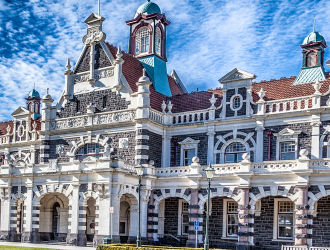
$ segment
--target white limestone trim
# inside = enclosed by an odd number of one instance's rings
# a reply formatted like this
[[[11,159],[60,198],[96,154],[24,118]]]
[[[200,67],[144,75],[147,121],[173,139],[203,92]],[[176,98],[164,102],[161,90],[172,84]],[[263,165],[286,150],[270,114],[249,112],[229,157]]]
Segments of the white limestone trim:
[[[237,88],[235,89],[236,93],[230,98],[230,109],[235,112],[235,116],[237,116],[237,111],[239,111],[242,107],[244,102],[246,102],[246,100],[243,100],[243,96],[237,93],[238,89]],[[234,108],[233,103],[235,98],[239,98],[240,100],[240,106],[238,108]]]
[[[284,129],[277,133],[274,133],[274,135],[277,139],[276,146],[276,159],[277,161],[280,160],[280,143],[285,142],[295,142],[295,159],[299,158],[298,157],[298,135],[302,132],[300,131],[294,131],[288,128],[284,128]]]
[[[198,154],[198,145],[200,141],[201,140],[195,140],[189,137],[188,137],[181,142],[178,143],[181,145],[180,160],[180,165],[183,166],[184,166],[184,150],[194,149],[195,151],[195,156],[199,155]]]
[[[273,226],[273,240],[291,240],[289,239],[283,239],[278,237],[278,202],[281,201],[293,201],[287,198],[274,198],[274,209]],[[293,229],[295,226],[295,212],[293,212]],[[294,233],[293,231],[293,236],[292,240],[294,240]]]
[[[323,146],[327,146],[327,158],[329,158],[330,156],[330,141],[328,138],[328,142],[324,142],[325,138],[329,135],[330,129],[330,125],[325,125],[327,126],[323,126],[323,127],[325,130],[322,135],[320,139],[319,150],[319,158],[324,158],[322,157],[323,155]]]
[[[191,195],[185,196],[187,195],[184,195],[186,189],[185,188],[181,189],[181,191],[182,192],[178,193],[176,191],[177,188],[171,188],[170,191],[170,193],[166,193],[165,190],[166,189],[161,189],[162,195],[160,196],[154,195],[155,202],[154,203],[155,207],[159,207],[160,202],[165,199],[168,198],[173,197],[177,197],[181,198],[185,200],[190,204],[190,201]]]
[[[256,159],[256,143],[254,139],[253,138],[254,132],[249,133],[249,134],[242,132],[238,131],[234,128],[233,132],[227,133],[227,134],[223,136],[219,135],[215,137],[218,139],[218,140],[214,148],[214,159],[216,159],[216,154],[220,154],[220,164],[224,164],[225,158],[225,151],[228,146],[232,143],[237,142],[242,143],[245,147],[247,152],[253,151],[254,153],[254,162]],[[241,135],[246,137],[244,139],[238,138],[237,139],[237,135]],[[254,145],[251,149],[248,142],[249,140]],[[230,136],[233,136],[234,138],[227,141],[226,138]],[[223,143],[221,149],[218,149],[220,143]]]
[[[144,149],[149,150],[149,146],[145,145],[137,145],[136,147],[135,145],[135,150],[142,149]]]
[[[147,135],[137,135],[136,138],[136,140],[141,140],[142,139],[149,140],[149,136]]]
[[[312,192],[308,192],[308,198],[309,196],[308,205],[310,206],[309,210],[309,214],[313,214],[313,216],[316,215],[317,211],[317,201],[322,198],[327,196],[330,195],[330,190],[325,190],[325,189],[324,185],[318,185],[320,192],[314,195]]]

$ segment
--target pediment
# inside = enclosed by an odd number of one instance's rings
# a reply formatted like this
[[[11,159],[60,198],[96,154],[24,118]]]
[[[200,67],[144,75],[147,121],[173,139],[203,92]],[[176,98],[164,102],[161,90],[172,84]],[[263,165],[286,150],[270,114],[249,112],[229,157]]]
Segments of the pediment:
[[[288,128],[285,128],[279,132],[274,134],[276,136],[291,136],[298,135],[302,132],[300,131],[295,131]]]
[[[83,161],[84,162],[92,162],[90,161],[94,162],[98,160],[97,158],[92,156],[90,156],[86,157]]]
[[[28,116],[28,115],[33,112],[31,112],[25,108],[24,107],[20,107],[18,108],[11,114],[13,117]]]
[[[106,19],[101,16],[94,13],[93,13],[84,21],[86,24],[90,24],[92,23],[101,21],[102,22]]]
[[[188,137],[181,142],[178,143],[182,145],[189,144],[197,144],[201,141],[199,140],[195,140],[189,137]]]
[[[219,80],[220,83],[231,82],[236,81],[247,80],[251,80],[256,78],[256,75],[253,74],[243,70],[236,68],[234,69],[221,78]]]

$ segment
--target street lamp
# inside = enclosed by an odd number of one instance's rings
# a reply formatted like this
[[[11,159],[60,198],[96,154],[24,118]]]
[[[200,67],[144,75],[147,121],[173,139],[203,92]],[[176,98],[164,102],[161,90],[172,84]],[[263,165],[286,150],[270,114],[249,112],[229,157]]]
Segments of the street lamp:
[[[141,235],[140,228],[141,224],[140,219],[140,212],[141,214],[140,207],[140,195],[141,191],[140,190],[142,185],[141,184],[141,179],[143,175],[144,169],[143,165],[141,164],[141,160],[140,160],[138,165],[134,167],[139,178],[138,191],[138,225],[137,240],[136,245],[137,243],[137,247],[141,247]]]
[[[210,194],[210,190],[211,180],[213,177],[215,171],[213,167],[212,168],[211,163],[209,163],[209,165],[205,170],[206,175],[208,182],[208,194],[207,207],[206,226],[205,235],[204,250],[209,250],[209,241],[208,232],[209,222],[209,218]]]

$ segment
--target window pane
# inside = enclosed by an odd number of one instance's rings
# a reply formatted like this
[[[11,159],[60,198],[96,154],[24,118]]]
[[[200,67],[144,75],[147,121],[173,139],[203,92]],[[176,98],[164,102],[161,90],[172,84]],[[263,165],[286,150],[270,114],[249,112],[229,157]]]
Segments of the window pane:
[[[240,107],[241,101],[239,96],[238,96],[234,98],[233,101],[233,107],[234,109],[238,109]]]
[[[279,230],[279,237],[293,238],[291,237],[293,237],[293,227],[281,227],[280,225]]]
[[[293,215],[279,215],[279,226],[293,226]]]
[[[135,43],[136,51],[136,55],[150,51],[149,50],[149,32],[149,28],[147,27],[142,27],[137,31],[136,40],[136,45]]]
[[[234,163],[235,158],[234,154],[227,154],[229,155],[225,155],[225,163]]]
[[[237,213],[238,211],[238,203],[236,202],[228,202],[227,205],[227,212],[230,213]]]
[[[238,228],[238,215],[236,214],[228,214],[227,231],[227,235],[230,236],[237,236]]]
[[[295,157],[295,152],[291,152],[289,153],[281,153],[281,160],[293,160],[297,157]]]
[[[291,201],[280,201],[279,204],[279,213],[293,213],[294,209],[294,203]]]
[[[226,152],[245,152],[246,150],[246,149],[243,144],[239,143],[234,143],[230,144],[226,149]]]

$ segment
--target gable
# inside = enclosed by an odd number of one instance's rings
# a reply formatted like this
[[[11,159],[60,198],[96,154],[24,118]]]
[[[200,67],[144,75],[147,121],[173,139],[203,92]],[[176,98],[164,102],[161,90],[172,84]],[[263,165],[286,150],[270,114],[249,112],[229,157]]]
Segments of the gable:
[[[90,50],[91,50],[90,46],[86,46],[84,51],[82,53],[81,58],[80,56],[78,63],[77,61],[77,66],[75,70],[74,71],[75,75],[77,73],[85,72],[90,70]]]
[[[256,78],[257,77],[253,74],[237,68],[234,69],[221,78],[219,80],[220,83],[231,82],[236,81],[247,80],[251,80]]]
[[[100,43],[99,43],[95,45],[95,64],[94,69],[98,69],[107,67],[112,65],[108,57]]]
[[[18,108],[11,114],[13,117],[26,116],[30,114],[30,111],[25,108],[21,107]]]

